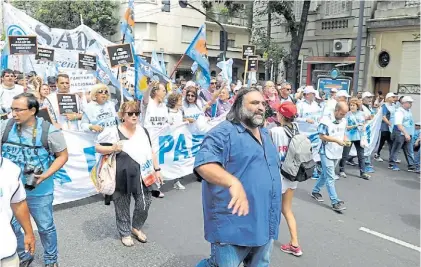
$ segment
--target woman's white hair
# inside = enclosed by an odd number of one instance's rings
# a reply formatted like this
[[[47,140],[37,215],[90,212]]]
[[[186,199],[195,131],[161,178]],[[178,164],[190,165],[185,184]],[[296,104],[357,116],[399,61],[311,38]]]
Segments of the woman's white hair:
[[[101,90],[105,90],[109,91],[108,87],[105,84],[101,83],[97,83],[99,84],[95,84],[91,89],[90,93],[91,101],[95,101],[96,103],[96,96],[98,91]],[[110,98],[110,94],[108,94],[108,101]]]

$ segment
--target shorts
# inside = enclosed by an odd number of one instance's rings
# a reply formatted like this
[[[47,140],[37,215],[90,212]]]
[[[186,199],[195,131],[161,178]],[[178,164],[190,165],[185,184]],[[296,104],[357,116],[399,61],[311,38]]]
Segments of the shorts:
[[[294,190],[296,189],[298,185],[298,181],[291,181],[282,177],[282,194],[284,194],[288,188]]]

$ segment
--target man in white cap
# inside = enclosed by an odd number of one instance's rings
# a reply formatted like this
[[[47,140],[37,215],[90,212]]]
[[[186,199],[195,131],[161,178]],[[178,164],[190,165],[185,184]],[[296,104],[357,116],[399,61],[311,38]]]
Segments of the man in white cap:
[[[323,116],[327,116],[331,118],[333,118],[333,114],[335,110],[336,104],[339,102],[347,102],[347,100],[350,96],[347,92],[346,90],[341,90],[336,93],[335,94],[335,98],[333,99],[328,100],[323,111]]]
[[[372,106],[373,100],[373,94],[369,92],[363,92],[362,95],[362,101],[363,105],[362,106],[362,110],[366,119],[366,124],[370,122],[374,117],[375,113]],[[373,166],[371,162],[371,158],[370,156],[366,156],[366,160],[365,161],[366,165],[365,172],[368,173],[373,173],[375,172]],[[367,133],[368,136],[371,133]],[[352,163],[352,160],[350,160],[350,163]]]
[[[319,146],[318,135],[318,131],[317,131],[320,119],[321,119],[321,110],[319,106],[315,101],[315,97],[317,92],[312,86],[306,86],[303,91],[304,95],[303,100],[297,103],[297,116],[296,121],[299,125],[300,131],[304,132],[309,137],[312,142],[313,150],[313,157],[316,162],[320,161],[317,147]],[[312,176],[317,179],[318,175],[316,168]]]
[[[412,145],[411,139],[415,132],[414,122],[411,110],[412,104],[414,100],[409,96],[404,96],[401,100],[401,107],[398,108],[395,114],[395,118],[392,136],[393,143],[389,160],[389,168],[395,171],[399,171],[400,170],[396,164],[397,157],[399,149],[401,148],[403,149],[408,166],[408,172],[415,172],[416,170],[414,160],[413,143]]]
[[[394,104],[397,100],[398,96],[392,92],[391,92],[386,95],[386,96],[384,104],[381,106],[382,118],[381,130],[380,141],[378,149],[374,156],[374,159],[379,162],[385,161],[381,158],[380,153],[386,141],[388,144],[389,150],[389,154],[392,147],[391,131],[390,131],[392,127],[392,118],[394,118],[395,110],[395,106]]]

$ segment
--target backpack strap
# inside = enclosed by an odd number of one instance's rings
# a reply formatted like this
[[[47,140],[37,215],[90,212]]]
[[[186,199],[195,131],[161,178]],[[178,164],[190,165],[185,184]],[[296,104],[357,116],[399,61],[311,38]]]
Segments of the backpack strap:
[[[6,143],[8,138],[9,134],[11,131],[15,123],[15,120],[13,119],[9,119],[9,120],[6,125],[1,141],[1,145],[2,144]]]
[[[52,125],[47,121],[43,120],[41,126],[42,130],[41,139],[42,146],[49,152],[48,136],[50,127]]]

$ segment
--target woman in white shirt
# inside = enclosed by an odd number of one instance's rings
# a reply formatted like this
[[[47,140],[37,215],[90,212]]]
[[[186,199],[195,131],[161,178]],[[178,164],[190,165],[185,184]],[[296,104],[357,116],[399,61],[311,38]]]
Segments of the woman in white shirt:
[[[169,124],[174,125],[179,125],[183,123],[183,110],[181,109],[182,105],[182,95],[179,93],[174,92],[169,95],[167,99],[168,115],[169,113],[168,120]]]
[[[287,131],[291,132],[293,136],[298,133],[298,128],[297,124],[293,122],[297,114],[297,109],[294,103],[286,101],[279,106],[277,110],[277,118],[281,126],[279,127],[275,127],[270,130],[272,139],[279,152],[281,164],[283,164],[287,153],[290,140],[286,132]],[[292,254],[295,256],[302,256],[302,251],[298,242],[298,238],[296,222],[292,209],[292,201],[295,189],[297,188],[298,182],[288,180],[282,176],[282,212],[287,222],[291,238],[288,244],[281,245],[280,249],[286,253]]]
[[[183,104],[184,118],[186,119],[191,123],[192,123],[197,120],[200,116],[204,116],[204,112],[209,106],[203,102],[201,98],[198,97],[197,89],[193,87],[188,87],[186,90],[186,96],[184,102],[183,100]]]
[[[93,86],[90,95],[91,101],[87,105],[81,121],[81,127],[83,131],[90,131],[98,133],[103,131],[107,127],[115,127],[117,124],[117,113],[115,109],[115,104],[110,100],[110,96],[108,88],[105,84],[100,83]]]
[[[168,109],[164,102],[167,92],[165,85],[157,82],[151,82],[150,87],[145,94],[142,100],[143,126],[147,128],[154,127],[161,127],[168,123]]]

